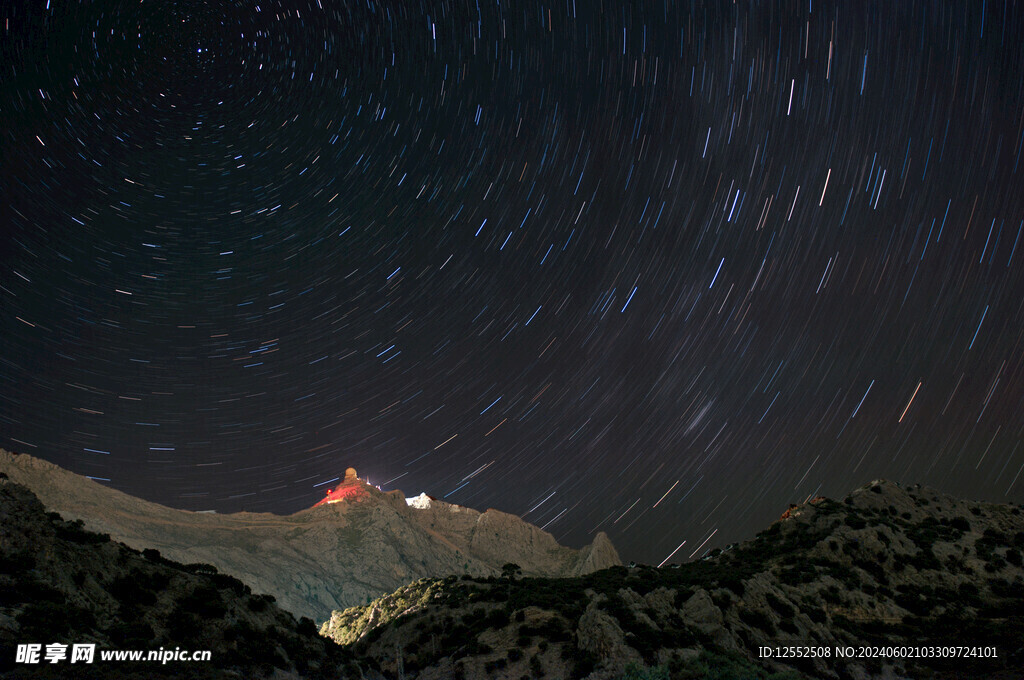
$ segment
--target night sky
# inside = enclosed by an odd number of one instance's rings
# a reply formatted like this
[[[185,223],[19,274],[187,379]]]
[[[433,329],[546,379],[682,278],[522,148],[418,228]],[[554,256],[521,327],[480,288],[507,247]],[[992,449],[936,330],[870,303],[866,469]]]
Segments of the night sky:
[[[348,465],[380,487],[518,514],[577,547],[605,529],[627,561],[673,561],[752,535],[793,503],[818,495],[839,496],[876,477],[929,484],[958,495],[1004,502],[1024,500],[1024,8],[1017,0],[946,3],[677,3],[335,2],[74,2],[4,2],[0,88],[0,446],[46,459],[132,494],[180,508],[293,512],[317,502]]]

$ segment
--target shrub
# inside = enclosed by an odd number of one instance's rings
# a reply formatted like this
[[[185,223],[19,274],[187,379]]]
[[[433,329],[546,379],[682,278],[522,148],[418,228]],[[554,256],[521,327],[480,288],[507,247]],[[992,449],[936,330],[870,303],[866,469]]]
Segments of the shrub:
[[[304,635],[315,636],[318,634],[318,630],[313,620],[305,616],[301,616],[298,622],[297,631]]]
[[[489,674],[494,672],[494,671],[506,668],[508,663],[507,659],[499,658],[500,659],[493,660],[486,662],[485,667],[485,671]]]
[[[236,595],[241,596],[249,594],[251,590],[249,587],[235,577],[225,574],[215,574],[211,577],[213,582],[218,588],[229,589]]]
[[[132,572],[116,578],[107,586],[107,591],[117,600],[124,605],[154,605],[158,597],[153,591],[146,589],[143,583],[144,580],[137,569]]]
[[[812,622],[820,624],[825,622],[827,618],[825,611],[819,607],[806,607],[804,612]]]
[[[503,628],[511,623],[511,617],[508,611],[502,608],[493,610],[482,619],[481,626],[486,629],[492,629]]]
[[[81,544],[99,544],[111,541],[109,534],[101,534],[85,530],[83,521],[79,519],[72,522],[63,522],[57,525],[56,532],[58,538],[71,542]]]
[[[171,611],[167,618],[168,635],[171,642],[177,645],[185,645],[200,642],[202,634],[202,621],[196,614],[186,611],[179,605]]]
[[[219,619],[227,612],[227,608],[219,591],[211,586],[198,586],[181,600],[179,605],[184,612],[195,614],[205,619]]]
[[[728,591],[715,591],[710,594],[710,597],[715,606],[724,611],[730,607],[733,601],[731,596]]]
[[[769,592],[770,593],[766,593],[766,599],[770,607],[776,611],[782,618],[792,618],[795,614],[795,610],[791,605]]]
[[[266,610],[268,604],[266,599],[259,595],[248,597],[247,605],[250,610],[256,613]]]
[[[770,617],[764,611],[747,608],[743,608],[739,610],[739,618],[745,623],[751,626],[762,630],[771,635],[776,634],[776,628]]]
[[[784,619],[779,622],[779,627],[782,631],[790,634],[795,635],[799,633],[799,629],[791,619]]]
[[[845,604],[845,600],[840,593],[839,589],[835,585],[831,585],[820,592],[821,599],[830,604],[840,605]]]
[[[865,519],[855,515],[851,514],[845,518],[844,523],[852,528],[857,530],[865,528],[867,524]]]
[[[975,583],[969,582],[961,583],[958,589],[958,596],[960,601],[968,606],[979,607],[982,603],[980,596],[980,589]]]
[[[907,559],[907,563],[919,571],[928,570],[941,570],[941,563],[930,549],[928,550],[922,550]]]
[[[792,567],[781,570],[778,575],[779,580],[783,585],[795,586],[814,581],[817,577],[817,572],[813,565],[805,563],[799,563]]]
[[[950,526],[960,531],[965,533],[971,531],[971,526],[967,519],[960,517],[956,517],[950,521]]]
[[[1024,585],[1019,580],[1011,583],[1003,579],[990,579],[988,583],[991,591],[997,597],[1011,599],[1019,601],[1024,600]]]
[[[213,565],[205,563],[192,563],[185,565],[184,568],[188,571],[195,574],[204,574],[211,575],[219,573],[217,567]]]
[[[868,560],[854,559],[853,565],[863,570],[870,575],[877,582],[883,585],[889,584],[885,569],[882,563],[885,559],[877,560]]]
[[[719,580],[719,586],[727,589],[739,596],[742,596],[745,592],[745,585],[739,576],[734,574],[728,574]]]

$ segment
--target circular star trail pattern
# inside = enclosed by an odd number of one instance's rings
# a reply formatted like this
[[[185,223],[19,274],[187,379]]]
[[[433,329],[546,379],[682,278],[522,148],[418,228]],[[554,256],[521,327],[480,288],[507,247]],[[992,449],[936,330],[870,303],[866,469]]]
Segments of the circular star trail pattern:
[[[577,546],[604,529],[629,561],[682,560],[764,528],[790,501],[844,493],[875,477],[926,483],[963,496],[1020,501],[1024,492],[1024,190],[1024,19],[1019,2],[923,3],[431,3],[328,2],[62,3],[6,3],[3,20],[1,443],[151,500],[182,508],[290,512],[314,504],[349,465],[377,485],[515,513]]]

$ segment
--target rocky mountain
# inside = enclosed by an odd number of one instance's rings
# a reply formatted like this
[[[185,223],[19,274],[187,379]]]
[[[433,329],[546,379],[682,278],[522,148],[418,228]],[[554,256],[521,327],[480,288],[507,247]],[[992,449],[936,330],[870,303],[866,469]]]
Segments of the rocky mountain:
[[[185,563],[207,563],[236,577],[254,591],[273,594],[281,606],[296,615],[323,621],[334,611],[361,604],[419,578],[451,574],[496,575],[505,563],[515,562],[530,576],[570,577],[620,564],[618,554],[605,534],[598,534],[592,544],[578,551],[560,545],[548,533],[509,514],[492,509],[482,512],[422,496],[408,499],[399,491],[382,492],[358,479],[354,470],[316,506],[287,516],[244,512],[224,515],[177,510],[132,497],[37,458],[0,451],[0,471],[32,490],[47,508],[136,549],[156,549],[167,558]]]
[[[183,565],[166,559],[153,549],[140,552],[83,528],[81,521],[71,522],[45,509],[31,491],[0,476],[0,628],[0,678],[196,678],[343,678],[345,650],[319,636],[311,619],[299,621],[276,605],[272,596],[254,594],[246,585],[206,564]],[[182,650],[209,650],[210,661],[103,662],[103,650],[138,651]],[[16,646],[34,643],[41,645],[36,663],[17,663]],[[74,645],[95,644],[93,661],[71,658]],[[45,658],[46,648],[55,643],[64,643],[64,658],[50,664]]]
[[[661,568],[615,567],[571,579],[517,578],[511,566],[503,577],[422,579],[369,604],[334,613],[320,631],[347,647],[376,672],[390,678],[586,678],[593,680],[620,678],[816,678],[833,680],[914,678],[1011,680],[1024,677],[1024,519],[1020,507],[960,500],[924,487],[876,481],[837,501],[821,498],[793,507],[753,540],[713,552],[701,561]],[[764,658],[762,647],[772,649],[774,658]]]

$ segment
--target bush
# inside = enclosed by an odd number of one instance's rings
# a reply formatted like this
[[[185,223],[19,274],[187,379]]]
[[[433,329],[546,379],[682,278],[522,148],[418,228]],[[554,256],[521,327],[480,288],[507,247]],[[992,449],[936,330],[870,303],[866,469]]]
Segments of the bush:
[[[997,597],[1015,600],[1019,601],[1024,600],[1024,585],[1019,580],[1011,583],[1003,579],[990,579],[988,583],[993,595]]]
[[[75,543],[88,545],[105,543],[111,540],[109,534],[101,534],[85,530],[83,521],[79,519],[72,522],[62,522],[56,526],[56,533],[58,538]]]
[[[731,591],[741,597],[745,592],[745,585],[738,574],[727,574],[719,579],[718,585]]]
[[[804,612],[812,622],[820,624],[824,623],[828,617],[822,608],[816,607],[806,607]]]
[[[941,570],[941,564],[933,552],[930,550],[922,550],[907,559],[907,563],[919,571],[928,570]]]
[[[862,529],[866,527],[867,523],[864,519],[858,516],[850,514],[846,517],[844,521],[845,524],[856,530]]]
[[[958,589],[958,598],[960,602],[969,606],[977,608],[983,604],[980,595],[980,589],[975,583],[969,582],[965,582],[960,585]]]
[[[494,671],[506,668],[508,661],[502,657],[498,659],[486,662],[485,667],[485,671],[489,674],[493,673]]]
[[[776,628],[770,617],[764,611],[747,608],[741,608],[739,611],[739,618],[745,623],[753,627],[761,629],[770,635],[776,634]]]
[[[298,632],[304,635],[311,636],[318,636],[318,630],[314,621],[308,617],[303,616],[299,619],[297,628]]]
[[[960,517],[956,517],[950,521],[950,526],[960,531],[965,533],[971,531],[971,526],[967,519]]]
[[[769,592],[770,593],[766,593],[766,599],[770,607],[778,613],[782,618],[791,618],[796,614],[795,610],[791,605]]]
[[[779,622],[779,627],[782,631],[790,634],[795,635],[799,633],[799,629],[791,619],[784,619]]]
[[[853,565],[861,569],[867,573],[877,582],[883,585],[888,585],[888,579],[885,568],[882,564],[886,556],[882,555],[880,560],[865,560],[857,559],[853,560]]]
[[[896,604],[918,616],[927,616],[936,605],[939,604],[935,596],[934,590],[925,586],[920,587],[908,585],[902,585],[897,588],[898,592],[893,599]]]
[[[217,567],[211,564],[203,563],[191,563],[184,566],[185,570],[195,574],[202,574],[213,575],[218,573]]]
[[[184,612],[196,614],[205,619],[218,619],[223,617],[227,610],[220,592],[211,586],[198,586],[181,600],[179,605]]]
[[[820,592],[820,594],[822,599],[829,604],[840,605],[845,604],[845,599],[840,593],[838,587],[832,585]]]
[[[781,570],[778,575],[780,583],[791,586],[796,586],[814,581],[817,577],[817,572],[813,565],[805,563],[799,563],[790,568]]]
[[[266,599],[262,596],[256,595],[248,598],[247,605],[250,610],[256,613],[266,610],[268,604]]]
[[[141,605],[150,606],[156,603],[157,597],[156,593],[146,588],[144,578],[140,578],[141,574],[138,570],[134,570],[128,574],[113,579],[106,588],[109,594],[121,604],[133,606]]]
[[[235,595],[241,596],[249,594],[251,590],[248,586],[236,578],[226,574],[213,574],[212,579],[213,583],[219,588],[228,589],[232,591]]]
[[[511,623],[511,617],[508,611],[502,608],[498,608],[493,610],[482,619],[481,626],[486,629],[494,629],[503,628]]]

